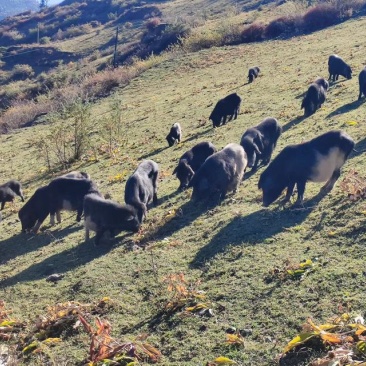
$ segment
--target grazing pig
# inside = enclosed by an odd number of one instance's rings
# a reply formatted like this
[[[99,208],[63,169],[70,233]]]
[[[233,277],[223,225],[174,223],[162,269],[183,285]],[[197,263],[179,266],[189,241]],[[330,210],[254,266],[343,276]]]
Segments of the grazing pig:
[[[281,194],[284,189],[287,188],[287,193],[284,202],[290,201],[295,185],[297,186],[297,205],[302,204],[304,195],[305,187],[307,181],[318,182],[326,182],[322,189],[325,194],[331,191],[340,174],[340,170],[354,147],[355,143],[349,135],[342,131],[333,130],[301,144],[287,146],[283,149],[262,174],[258,184],[258,188],[263,190],[263,205],[266,207],[276,200]]]
[[[329,80],[334,81],[338,80],[339,74],[347,79],[351,79],[352,77],[352,70],[351,68],[343,59],[336,55],[331,55],[328,60]]]
[[[313,82],[316,84],[324,88],[325,91],[327,92],[329,88],[329,82],[324,78],[320,77],[318,78]]]
[[[89,194],[85,196],[84,203],[84,216],[85,236],[85,240],[89,240],[89,231],[91,230],[96,232],[95,241],[95,245],[99,244],[100,240],[105,232],[109,231],[111,237],[113,237],[122,231],[138,232],[140,226],[140,222],[138,219],[137,211],[132,205],[122,205],[114,201],[105,199],[96,194]]]
[[[221,123],[225,125],[228,116],[230,121],[237,118],[239,111],[241,102],[241,98],[235,93],[233,93],[218,101],[211,114],[209,118],[213,123],[213,127],[220,127]]]
[[[200,142],[193,147],[182,155],[179,161],[178,166],[174,170],[172,175],[176,174],[177,178],[179,179],[180,183],[179,189],[185,189],[188,185],[194,174],[199,169],[206,159],[217,151],[214,145],[210,142]]]
[[[159,167],[157,163],[151,160],[146,160],[141,162],[133,174],[127,180],[125,188],[125,203],[131,205],[137,209],[139,220],[142,224],[142,220],[146,217],[147,205],[152,201],[156,206],[157,202],[157,182],[159,171]]]
[[[84,197],[88,194],[94,193],[100,195],[101,195],[95,183],[88,179],[78,179],[72,178],[61,177],[53,179],[49,184],[48,188],[50,211],[50,222],[52,226],[55,223],[54,216],[57,215],[57,221],[61,222],[60,210],[77,211],[77,222],[81,221],[81,217],[83,210],[83,205]]]
[[[20,182],[16,180],[11,180],[0,186],[0,194],[1,210],[3,210],[6,202],[12,202],[14,199],[17,194],[21,198],[22,202],[24,202],[24,198],[22,190],[22,187]]]
[[[278,122],[275,118],[268,117],[255,127],[247,129],[243,135],[240,144],[244,149],[247,155],[248,163],[248,167],[251,167],[253,171],[257,169],[259,161],[262,159],[263,165],[267,165],[270,160],[278,139],[282,133],[282,129]]]
[[[362,93],[365,97],[366,95],[366,67],[360,72],[359,77],[359,95],[358,100],[361,100],[362,96]]]
[[[179,143],[181,141],[182,135],[181,125],[178,123],[174,123],[170,130],[169,134],[167,135],[166,140],[168,141],[169,147],[173,146],[175,143]]]
[[[192,200],[198,200],[204,197],[211,197],[215,192],[220,192],[220,198],[224,199],[227,193],[231,191],[237,192],[236,191],[243,177],[247,164],[247,158],[243,148],[239,144],[231,143],[226,146],[220,151],[208,157],[201,167],[193,177],[188,186],[189,187],[193,187]]]
[[[49,201],[48,186],[43,186],[45,187],[38,188],[35,192],[25,204],[19,211],[18,214],[21,224],[22,228],[22,232],[33,231],[36,233],[42,223],[46,218],[50,212]]]
[[[326,92],[329,86],[328,82],[323,78],[318,78],[315,82],[310,85],[303,100],[301,105],[301,109],[304,109],[304,116],[309,116],[316,112],[317,109],[321,108],[321,105],[325,102],[326,96]]]
[[[259,67],[252,67],[254,68],[250,68],[248,74],[248,82],[251,83],[255,80],[254,79],[258,77],[260,71]]]

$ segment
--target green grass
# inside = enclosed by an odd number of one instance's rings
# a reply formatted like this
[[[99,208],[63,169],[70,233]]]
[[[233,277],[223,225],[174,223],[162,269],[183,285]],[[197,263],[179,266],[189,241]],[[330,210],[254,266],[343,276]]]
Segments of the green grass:
[[[49,305],[70,300],[90,302],[109,295],[118,305],[105,316],[111,321],[114,336],[128,339],[143,332],[151,334],[149,340],[164,354],[162,365],[202,365],[220,355],[228,356],[242,365],[274,365],[276,357],[310,315],[318,322],[345,311],[355,314],[364,314],[364,245],[366,237],[363,229],[365,202],[351,203],[337,185],[331,193],[318,203],[313,200],[322,186],[309,183],[305,193],[305,209],[294,210],[273,205],[268,209],[261,208],[257,182],[262,169],[241,185],[239,191],[214,208],[189,202],[189,192],[177,193],[178,182],[171,174],[180,156],[197,142],[207,140],[221,148],[230,142],[239,142],[243,131],[268,116],[277,117],[285,130],[278,143],[276,154],[286,145],[307,140],[331,129],[343,129],[353,137],[360,151],[365,146],[364,103],[355,103],[358,96],[357,74],[364,64],[363,40],[366,34],[366,18],[362,17],[311,35],[288,40],[212,49],[169,60],[147,71],[117,92],[123,103],[123,116],[128,142],[115,159],[100,154],[98,162],[84,162],[73,167],[87,171],[98,184],[102,192],[110,192],[114,200],[122,202],[125,182],[110,184],[108,179],[126,170],[131,174],[141,158],[150,158],[160,163],[159,205],[149,211],[142,230],[145,237],[123,235],[96,248],[91,241],[85,243],[83,227],[75,222],[75,214],[62,213],[63,223],[48,229],[36,236],[21,234],[17,215],[7,205],[0,224],[1,296],[17,318],[33,319]],[[51,178],[43,173],[44,165],[29,145],[48,125],[38,125],[1,136],[0,155],[2,159],[1,182],[16,177],[24,183],[27,199],[39,185],[48,183]],[[168,274],[183,272],[190,282],[201,280],[200,289],[205,291],[215,314],[212,318],[186,317],[178,312],[170,317],[157,317],[170,296],[163,280]],[[300,122],[301,95],[316,76],[327,76],[327,59],[331,53],[337,53],[350,63],[356,77],[349,81],[342,79],[331,87],[325,105],[314,115]],[[237,120],[214,130],[207,119],[217,99],[235,91],[243,98],[241,113]],[[73,364],[87,356],[88,337],[81,331],[49,351],[53,365]],[[269,272],[289,259],[295,263],[317,257],[320,265],[302,281],[268,281]],[[246,338],[244,350],[229,349],[224,345],[225,331],[229,326],[252,329],[253,333]],[[101,126],[111,105],[106,98],[93,106],[94,130],[91,137],[96,145],[101,143]],[[168,149],[165,136],[174,122],[180,122],[183,128],[183,143]],[[363,154],[355,155],[345,165],[341,178],[353,168],[366,176]],[[247,68],[260,65],[262,75],[252,84],[246,85]],[[66,277],[56,285],[44,281],[48,275],[57,272],[65,273]],[[24,364],[45,364],[35,357],[23,360]],[[182,214],[171,219],[170,213],[179,208]],[[301,365],[299,357],[288,364]],[[356,126],[347,125],[347,121],[358,121]]]

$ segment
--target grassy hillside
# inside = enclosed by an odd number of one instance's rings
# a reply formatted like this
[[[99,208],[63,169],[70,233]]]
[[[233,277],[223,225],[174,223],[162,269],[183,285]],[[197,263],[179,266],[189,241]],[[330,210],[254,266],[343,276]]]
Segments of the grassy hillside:
[[[343,313],[364,314],[365,293],[363,288],[365,202],[351,202],[337,184],[333,192],[320,201],[314,199],[322,186],[309,183],[305,193],[305,208],[299,209],[283,208],[276,204],[267,209],[261,207],[257,181],[263,169],[243,182],[238,192],[216,206],[189,202],[190,191],[177,193],[178,182],[171,174],[181,154],[199,141],[212,141],[219,149],[231,142],[239,142],[243,131],[269,115],[278,118],[284,130],[275,154],[288,144],[304,141],[332,129],[343,129],[353,137],[358,151],[365,149],[364,102],[357,102],[358,92],[357,76],[347,82],[342,78],[331,86],[326,103],[315,115],[305,119],[299,118],[301,98],[309,83],[318,76],[327,76],[327,59],[330,54],[337,53],[350,63],[356,76],[365,63],[363,49],[366,32],[366,18],[362,17],[311,35],[280,41],[211,49],[169,60],[145,72],[111,98],[98,102],[91,107],[90,151],[79,164],[69,168],[86,170],[98,184],[103,193],[110,193],[115,200],[123,202],[124,183],[142,158],[151,158],[160,164],[159,205],[149,211],[141,233],[134,235],[122,235],[97,247],[90,241],[85,243],[82,225],[75,223],[75,214],[62,213],[63,222],[36,235],[21,234],[17,213],[22,204],[17,201],[14,208],[7,206],[0,224],[1,297],[17,319],[32,319],[45,312],[47,306],[66,301],[92,302],[108,295],[114,302],[114,307],[103,316],[112,324],[113,336],[129,340],[140,333],[148,333],[150,342],[163,353],[161,365],[203,365],[221,355],[229,357],[241,365],[276,365],[276,357],[308,317],[324,323],[329,317]],[[34,142],[57,125],[70,122],[58,120],[0,136],[0,154],[3,162],[0,181],[16,178],[24,182],[26,199],[30,197],[36,188],[49,182],[44,160],[34,150]],[[182,311],[164,315],[164,307],[173,297],[167,289],[166,277],[182,272],[187,280],[206,293],[206,300],[213,312],[213,317],[188,315]],[[58,365],[74,364],[88,356],[89,338],[82,329],[70,333],[61,333],[62,343],[41,353],[22,358],[21,364]],[[238,120],[214,130],[207,119],[216,101],[234,90],[244,99]],[[116,100],[120,100],[122,116],[120,141],[111,154],[106,153],[105,123]],[[276,268],[283,268],[287,260],[293,263],[317,258],[317,266],[302,280],[280,280],[274,275]],[[248,330],[244,349],[225,346],[225,330],[230,327]],[[183,127],[183,144],[168,149],[165,136],[173,122],[180,122]],[[353,168],[366,177],[363,153],[354,153],[344,167],[340,181]],[[247,68],[254,65],[260,65],[262,75],[252,84],[246,84]],[[306,349],[283,364],[304,365],[308,362]],[[55,285],[44,280],[51,273],[65,273],[65,278]]]

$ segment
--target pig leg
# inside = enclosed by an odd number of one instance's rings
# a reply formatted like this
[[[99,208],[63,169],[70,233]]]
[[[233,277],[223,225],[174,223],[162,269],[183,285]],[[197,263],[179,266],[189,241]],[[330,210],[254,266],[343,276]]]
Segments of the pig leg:
[[[153,196],[153,204],[156,206],[158,202],[157,193],[157,185],[158,173],[155,173],[153,177],[153,187],[154,191]]]
[[[302,181],[298,181],[296,184],[297,186],[298,196],[296,203],[295,201],[295,206],[299,206],[303,204],[304,193],[306,184],[306,180]]]
[[[42,223],[42,221],[38,220],[35,225],[31,231],[35,234],[37,233]]]
[[[322,186],[321,192],[326,193],[328,193],[333,189],[334,185],[338,179],[340,175],[340,169],[334,171],[331,177],[323,187]]]
[[[81,217],[83,212],[83,207],[82,205],[78,208],[77,213],[76,221],[79,222],[81,221]]]
[[[50,213],[50,224],[51,226],[55,225],[55,213]]]
[[[23,203],[25,201],[24,198],[22,190],[20,188],[18,195],[18,197],[19,195]]]
[[[61,223],[61,216],[60,211],[56,211],[56,218],[58,223]]]
[[[295,182],[289,182],[288,186],[287,187],[287,192],[285,197],[282,201],[281,203],[284,205],[285,204],[291,199],[293,192],[295,184]]]
[[[89,228],[85,226],[85,241],[89,240],[90,236],[89,234],[90,234]]]
[[[99,243],[104,233],[105,229],[101,228],[103,229],[98,230],[95,237],[95,244],[96,246],[100,244]]]

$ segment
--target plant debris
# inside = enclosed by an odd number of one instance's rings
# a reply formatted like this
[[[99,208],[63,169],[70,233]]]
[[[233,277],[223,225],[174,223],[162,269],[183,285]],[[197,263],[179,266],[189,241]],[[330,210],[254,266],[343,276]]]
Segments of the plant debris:
[[[271,282],[275,279],[282,281],[288,279],[299,280],[303,280],[305,276],[314,270],[315,264],[316,259],[310,260],[312,259],[307,259],[299,263],[294,264],[288,258],[284,263],[282,268],[277,266],[272,269],[269,274],[265,278],[265,282]]]
[[[324,358],[319,358],[310,363],[309,366],[346,366],[353,365],[366,366],[366,328],[363,322],[363,317],[357,316],[352,323],[349,314],[344,314],[339,317],[334,318],[328,323],[317,325],[309,318],[303,327],[301,332],[287,344],[280,359],[285,358],[287,353],[294,351],[297,347],[308,343],[309,340],[314,339],[321,341],[329,350]]]
[[[347,194],[349,199],[354,202],[360,199],[364,199],[366,196],[366,178],[360,176],[358,172],[355,170],[350,170],[344,178],[340,184],[340,187],[343,192]]]
[[[146,342],[147,336],[146,334],[140,335],[133,340],[134,341],[126,342],[118,341],[111,336],[111,325],[108,321],[97,318],[95,319],[96,329],[91,326],[83,316],[79,315],[79,320],[83,325],[85,330],[89,335],[91,339],[91,342],[89,350],[89,355],[87,361],[89,366],[97,365],[99,361],[102,361],[104,365],[134,365],[140,360],[145,360],[153,362],[158,362],[162,356],[160,351],[148,343]]]
[[[167,289],[171,296],[165,307],[165,312],[174,312],[181,309],[187,305],[186,313],[204,312],[205,314],[207,310],[211,310],[206,303],[199,303],[199,301],[205,300],[206,296],[204,292],[200,291],[197,289],[200,283],[200,280],[190,284],[187,282],[183,273],[174,274],[167,276],[163,281],[168,284]]]

